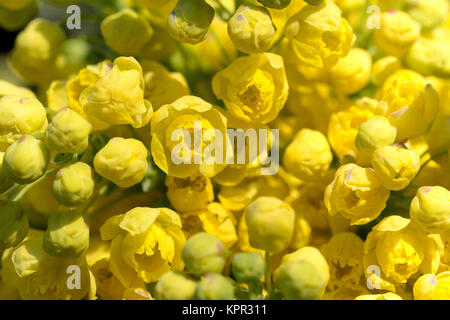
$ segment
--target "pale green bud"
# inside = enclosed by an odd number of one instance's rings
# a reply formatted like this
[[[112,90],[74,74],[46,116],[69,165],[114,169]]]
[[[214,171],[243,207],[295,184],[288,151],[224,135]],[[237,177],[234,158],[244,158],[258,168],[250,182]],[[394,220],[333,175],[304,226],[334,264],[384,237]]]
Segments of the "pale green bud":
[[[321,272],[311,263],[304,261],[290,261],[281,264],[279,268],[275,271],[274,278],[274,286],[279,289],[287,300],[313,300],[319,298],[326,286],[326,283],[322,276]]]
[[[56,200],[65,206],[70,207],[74,207],[82,205],[84,203],[91,197],[94,190],[94,186],[93,171],[89,165],[81,162],[76,163],[68,166],[58,171],[58,172],[53,183],[53,194]]]
[[[147,20],[131,9],[124,9],[121,11],[111,15],[104,19],[101,25],[101,31],[107,45],[113,49],[113,50],[122,55],[137,55],[146,43],[150,40],[153,35],[153,30]]]
[[[256,282],[261,280],[264,274],[265,267],[265,263],[260,253],[256,252],[241,252],[234,255],[232,259],[232,273],[234,278],[239,282],[249,283],[250,282]]]
[[[397,133],[397,129],[389,123],[388,119],[382,116],[374,116],[369,119],[360,125],[355,141],[355,144],[361,155],[362,161],[366,164],[370,163],[371,157],[376,148],[382,146],[392,145],[395,141]]]
[[[410,216],[412,220],[416,222],[426,231],[430,233],[450,234],[450,191],[440,186],[425,186],[418,189],[416,195],[411,202],[410,211]]]
[[[159,278],[154,290],[154,295],[157,300],[190,300],[194,299],[197,283],[186,275],[180,272],[170,271]]]
[[[290,4],[291,0],[259,0],[257,1],[267,7],[275,9],[282,9],[286,7]],[[308,3],[310,2],[308,1],[307,1]]]
[[[60,258],[75,258],[80,256],[85,253],[89,245],[89,228],[85,222],[83,217],[78,212],[72,211],[70,212],[62,212],[53,214],[48,221],[48,227],[43,240],[43,248],[49,255]]]
[[[52,150],[62,153],[81,153],[89,146],[89,134],[91,133],[92,127],[90,123],[76,112],[68,108],[64,108],[57,113],[52,119],[47,128],[46,135],[46,140],[48,147]]]
[[[449,7],[448,0],[407,0],[406,2],[405,11],[416,21],[421,25],[424,30],[431,29],[444,23],[448,15]]]
[[[50,157],[49,152],[45,145],[45,143],[29,135],[24,135],[7,149],[5,153],[4,163],[4,167],[7,173],[16,183],[23,184],[31,183],[41,177],[46,172]]]
[[[215,12],[213,8],[203,0],[179,0],[177,5],[168,18],[168,30],[171,37],[178,41],[194,44],[201,42],[206,38],[208,31],[214,17]]]
[[[292,238],[294,230],[294,224],[295,214],[293,209],[289,204],[274,197],[260,197],[246,207],[244,214],[246,223],[248,228],[249,240],[251,246],[260,249],[265,250],[271,253],[277,253],[288,247]]]
[[[22,208],[18,203],[10,201],[4,200],[0,200],[0,252],[8,248],[13,247],[17,245],[24,239],[27,234],[29,229],[29,225],[28,220]]]
[[[450,77],[450,44],[446,41],[435,39],[419,38],[410,48],[407,52],[404,58],[405,64],[410,68],[427,76],[435,76],[447,78]]]
[[[216,273],[209,273],[198,283],[195,294],[197,300],[232,300],[234,297],[234,289],[232,284],[231,279],[225,277],[220,274]]]
[[[229,252],[226,246],[221,240],[210,234],[204,232],[200,232],[190,237],[186,242],[182,252],[182,257],[187,270],[191,273],[197,276],[201,276],[211,272],[221,273],[224,268]]]

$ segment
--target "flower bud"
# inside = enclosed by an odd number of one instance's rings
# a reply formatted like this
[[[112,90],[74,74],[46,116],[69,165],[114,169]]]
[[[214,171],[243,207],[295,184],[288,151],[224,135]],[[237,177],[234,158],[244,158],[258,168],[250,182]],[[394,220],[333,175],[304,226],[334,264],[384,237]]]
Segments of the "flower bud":
[[[380,116],[373,116],[363,123],[361,124],[357,135],[355,140],[355,144],[360,153],[360,155],[364,163],[370,163],[371,157],[373,153],[377,147],[386,146],[392,145],[395,141],[397,132],[397,129],[389,123],[386,117]]]
[[[24,135],[6,150],[4,161],[4,166],[8,175],[17,183],[22,184],[28,184],[40,178],[46,172],[50,157],[49,152],[45,145],[45,143],[29,135]]]
[[[290,205],[274,197],[260,197],[248,205],[244,211],[245,219],[248,229],[250,245],[255,248],[265,250],[271,253],[277,253],[288,247],[294,232],[294,223],[295,215],[294,211]]]
[[[204,232],[200,232],[190,237],[186,242],[182,252],[182,258],[188,271],[197,276],[205,275],[206,273],[213,272],[221,273],[225,265],[229,252],[224,243],[213,235]]]
[[[442,24],[446,21],[448,15],[449,9],[449,4],[447,0],[407,0],[405,10],[413,19],[421,25],[424,30],[434,29],[433,28]]]
[[[295,137],[293,141],[287,146],[283,159],[283,164],[286,170],[288,171],[298,178],[305,181],[317,181],[322,179],[327,173],[333,158],[330,146],[325,136],[321,132],[308,129],[302,129]]]
[[[44,106],[34,97],[12,96],[3,96],[0,100],[0,151],[5,151],[7,147],[19,139],[24,134],[32,134],[44,132],[47,126],[47,118]],[[10,91],[12,88],[8,88]]]
[[[195,293],[196,299],[201,300],[232,300],[234,297],[234,289],[230,279],[223,276],[217,273],[208,273],[198,284]]]
[[[235,47],[240,50],[246,53],[258,53],[266,51],[269,48],[276,33],[276,28],[272,21],[272,20],[269,10],[261,6],[256,6],[249,4],[245,4],[240,6],[236,12],[228,22],[228,33]]]
[[[250,282],[257,282],[261,280],[264,274],[265,267],[265,263],[260,253],[256,252],[242,252],[235,254],[232,258],[232,273],[234,278],[239,282],[249,283]]]
[[[168,30],[171,37],[178,41],[194,44],[201,42],[205,39],[214,16],[215,12],[213,8],[203,0],[179,0],[177,5],[168,18]]]
[[[277,9],[281,9],[285,8],[290,4],[291,0],[259,0],[257,1],[269,8]],[[308,0],[307,2],[309,3]]]
[[[196,281],[195,281],[184,274],[179,272],[170,271],[159,278],[154,290],[155,298],[158,300],[194,300],[195,292],[197,285]]]
[[[322,293],[326,287],[326,283],[320,272],[312,263],[305,261],[290,261],[281,264],[279,268],[275,271],[274,278],[274,286],[279,289],[286,299],[291,300],[313,300],[318,298]]]
[[[5,200],[0,200],[0,252],[8,248],[13,247],[17,245],[24,239],[28,232],[29,228],[29,223],[24,211],[20,205],[16,202],[9,201]]]
[[[381,58],[374,63],[372,69],[372,82],[377,86],[382,85],[387,78],[401,68],[401,61],[397,57],[393,56],[388,56]]]
[[[20,8],[9,8],[2,3],[4,1],[0,1],[0,27],[8,31],[15,31],[20,29],[28,23],[38,12],[38,0],[29,0],[27,4]]]
[[[420,162],[420,158],[416,151],[405,148],[399,145],[393,146],[385,146],[377,148],[374,152],[372,156],[371,164],[381,183],[385,188],[396,191],[406,188],[419,171],[421,166]]]
[[[450,300],[450,272],[448,271],[446,272],[442,272],[437,275],[433,274],[425,274],[418,278],[415,283],[413,288],[414,298],[416,300]]]
[[[14,182],[10,176],[9,177],[3,165],[4,161],[4,157],[5,153],[0,151],[0,193],[2,193],[9,189],[14,183]]]
[[[450,44],[446,41],[435,39],[419,38],[411,47],[405,55],[405,64],[410,68],[426,76],[435,76],[447,78],[450,77]]]
[[[77,211],[72,211],[70,212],[61,212],[53,214],[48,221],[48,225],[43,242],[43,248],[49,255],[60,258],[75,258],[80,256],[85,253],[89,245],[89,228],[85,222],[83,217]]]
[[[94,167],[96,172],[103,177],[113,182],[121,188],[126,188],[141,182],[145,175],[148,169],[147,154],[148,152],[143,143],[135,139],[126,139],[119,137],[111,139],[96,155],[94,159]]]
[[[120,12],[110,15],[103,20],[101,26],[101,31],[107,45],[120,55],[137,55],[144,45],[149,41],[153,34],[153,31],[147,20],[131,9],[122,9]]]
[[[52,150],[62,153],[81,153],[89,146],[89,135],[92,129],[91,124],[85,119],[77,113],[69,108],[66,108],[59,111],[52,119],[46,131],[46,140],[48,147]]]
[[[450,191],[440,186],[426,186],[419,188],[411,203],[410,210],[410,216],[412,220],[416,222],[426,231],[430,233],[450,233]]]
[[[85,202],[91,197],[94,189],[94,185],[93,172],[90,166],[82,162],[78,162],[59,170],[53,183],[53,194],[56,200],[63,205],[69,207],[74,207],[82,205]]]

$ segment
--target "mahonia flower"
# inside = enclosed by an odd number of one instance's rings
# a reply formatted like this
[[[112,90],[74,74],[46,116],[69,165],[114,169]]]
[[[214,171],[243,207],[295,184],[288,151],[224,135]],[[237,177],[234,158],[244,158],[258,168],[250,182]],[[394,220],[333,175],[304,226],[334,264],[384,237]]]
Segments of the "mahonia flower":
[[[190,88],[183,74],[178,72],[170,72],[161,64],[155,61],[145,60],[141,62],[144,78],[145,83],[144,98],[151,102],[155,111],[163,105],[168,104],[186,95],[190,95]]]
[[[379,48],[391,55],[398,56],[403,55],[408,48],[416,41],[420,34],[421,25],[416,22],[405,12],[397,10],[390,10],[381,14],[380,28],[374,30],[374,34],[373,39]]]
[[[187,237],[200,231],[204,231],[215,236],[219,239],[229,248],[230,248],[236,243],[238,239],[235,226],[237,223],[235,218],[232,213],[219,203],[215,202],[208,204],[206,208],[201,210],[188,212],[181,214],[181,217],[183,228]]]
[[[286,102],[288,94],[288,83],[286,77],[285,69],[282,57],[272,53],[261,53],[235,59],[229,66],[215,75],[212,82],[213,91],[218,98],[223,100],[230,114],[240,120],[247,122],[256,122],[267,123],[275,119]]]
[[[116,52],[121,55],[137,55],[145,44],[147,42],[151,39],[153,32],[151,26],[144,17],[141,16],[133,10],[127,8],[106,17],[101,24],[101,31],[106,44]]]
[[[347,55],[339,60],[330,70],[330,77],[332,86],[340,93],[349,95],[359,91],[369,83],[372,65],[372,59],[370,54],[366,50],[358,48],[352,48]]]
[[[415,222],[397,215],[393,215],[383,219],[380,223],[373,227],[364,244],[364,256],[363,260],[366,277],[374,288],[388,290],[396,293],[396,285],[404,283],[415,274],[420,271],[426,273],[435,273],[439,266],[439,256],[437,247],[434,245],[434,241],[426,235]],[[370,266],[379,266],[380,270],[380,274],[372,273]]]
[[[86,202],[92,195],[94,190],[94,174],[92,168],[88,165],[82,162],[78,162],[60,169],[57,173],[53,182],[52,188],[55,199],[62,204],[68,207],[74,207],[79,206]]]
[[[405,148],[401,145],[396,145],[394,146],[383,146],[376,149],[373,153],[371,163],[374,170],[380,180],[381,183],[385,188],[396,191],[406,188],[418,173],[421,167],[420,158],[416,151]]]
[[[111,125],[129,124],[136,128],[140,128],[148,124],[152,116],[153,110],[150,102],[144,99],[144,81],[142,68],[138,62],[132,57],[119,57],[114,62],[111,68],[92,85],[83,90],[80,95],[79,99],[82,109],[85,113]]]
[[[184,178],[194,175],[198,172],[207,177],[212,177],[224,169],[226,160],[226,134],[227,120],[214,106],[195,96],[185,96],[170,104],[164,105],[155,112],[151,122],[151,133],[152,137],[151,150],[154,161],[159,168],[170,176]],[[210,141],[209,145],[205,140]]]
[[[337,171],[333,182],[329,184],[325,191],[324,201],[330,215],[340,214],[344,217],[351,220],[351,225],[360,225],[365,224],[376,219],[384,209],[390,194],[390,191],[382,186],[380,181],[374,171],[369,168],[363,168],[355,164],[348,164],[340,167]]]
[[[285,36],[290,40],[290,47],[298,60],[318,69],[328,68],[336,64],[339,58],[346,56],[349,52],[355,40],[355,36],[350,25],[345,18],[342,17],[340,8],[331,1],[326,1],[319,5],[308,5],[304,7],[286,23]]]
[[[15,96],[5,95],[0,100],[0,151],[4,151],[12,144],[19,139],[22,135],[27,134],[31,135],[45,132],[48,124],[45,108],[37,98],[26,95],[22,96]]]
[[[382,106],[376,100],[369,98],[364,98],[357,101],[344,110],[332,114],[328,126],[328,138],[330,145],[339,158],[342,159],[347,156],[355,158],[357,157],[358,153],[355,143],[355,139],[358,133],[360,125],[375,115],[383,115],[385,111]]]
[[[155,282],[165,273],[171,270],[180,270],[184,267],[181,257],[181,251],[185,242],[185,237],[181,229],[181,222],[179,216],[171,210],[166,208],[152,208],[138,207],[123,214],[114,216],[107,220],[100,230],[102,241],[112,240],[111,245],[110,267],[112,272],[126,288],[139,279],[148,282]]]
[[[330,268],[330,280],[328,283],[328,287],[332,290],[345,286],[355,286],[359,284],[364,273],[363,268],[363,261],[364,249],[363,251],[364,242],[355,234],[351,232],[336,233],[326,244],[322,245],[321,250],[322,253],[326,259]]]
[[[258,195],[259,189],[256,180],[252,179],[247,179],[234,186],[223,186],[218,194],[218,198],[221,203],[228,209],[234,211],[238,211],[242,210]]]
[[[444,272],[436,275],[432,274],[425,274],[418,278],[415,283],[413,288],[414,296],[414,300],[450,300],[450,272]]]
[[[57,112],[56,114],[52,119],[46,130],[46,141],[49,149],[63,153],[81,153],[86,150],[89,144],[89,135],[92,129],[92,125],[80,115],[71,109],[65,108]]]
[[[355,300],[403,300],[400,296],[394,293],[390,292],[385,292],[387,293],[381,294],[365,295],[361,295],[355,298]]]
[[[393,56],[386,56],[379,59],[373,64],[372,71],[372,82],[377,86],[381,86],[384,82],[390,75],[394,73],[402,67],[401,61],[397,57]]]
[[[228,33],[236,48],[247,53],[258,53],[266,51],[269,47],[276,33],[276,28],[272,21],[272,20],[269,10],[261,6],[255,6],[251,4],[242,4],[228,22]]]
[[[283,159],[283,164],[286,170],[291,173],[296,177],[304,181],[319,181],[325,177],[333,159],[331,149],[325,136],[318,131],[307,129],[301,129],[295,136],[292,142],[286,148]]]
[[[427,83],[426,79],[419,74],[411,70],[401,69],[390,76],[384,83],[377,94],[378,100],[387,104],[387,117],[392,125],[397,128],[397,141],[401,141],[408,138],[414,138],[426,133],[437,114],[439,106],[439,97],[431,84]]]
[[[2,267],[1,271],[3,281],[10,287],[18,289],[19,294],[21,299],[28,300],[66,300],[70,299],[79,300],[85,297],[92,297],[96,295],[93,289],[91,275],[84,255],[80,257],[68,259],[52,257],[45,252],[42,246],[43,236],[43,231],[31,230],[27,238],[20,244],[16,247],[5,250],[2,256]],[[79,289],[68,287],[68,277],[71,275],[66,272],[73,265],[80,267],[80,284]]]
[[[449,8],[450,10],[448,1],[444,0],[406,0],[406,6],[405,11],[416,21],[421,25],[424,30],[429,30],[434,28],[444,23],[448,16]]]
[[[425,186],[418,189],[416,194],[412,201],[411,200],[410,213],[411,219],[423,228],[426,232],[435,233],[450,234],[450,191],[440,186]]]
[[[10,82],[4,80],[0,80],[0,99],[7,95],[16,96],[23,98],[36,98],[35,94],[31,90],[24,87],[18,86]]]
[[[167,192],[167,196],[175,209],[182,212],[195,211],[205,209],[209,203],[213,201],[214,197],[214,193],[213,186],[209,178],[206,177],[199,174],[194,175],[186,178],[178,178],[167,175],[165,183],[168,189]]]
[[[115,137],[110,140],[96,155],[94,159],[94,165],[95,171],[103,177],[113,182],[120,187],[126,188],[136,184],[142,181],[147,171],[148,167],[147,157],[148,151],[141,141],[134,139],[124,139],[120,137]]]

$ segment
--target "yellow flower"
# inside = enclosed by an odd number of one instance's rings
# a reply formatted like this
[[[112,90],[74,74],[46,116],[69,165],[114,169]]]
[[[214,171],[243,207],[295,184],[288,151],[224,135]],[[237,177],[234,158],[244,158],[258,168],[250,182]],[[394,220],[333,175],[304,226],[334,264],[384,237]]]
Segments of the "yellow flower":
[[[24,87],[21,87],[9,82],[5,80],[0,80],[0,99],[4,97],[9,95],[22,97],[23,98],[34,98],[36,97],[34,93],[30,90]]]
[[[330,240],[321,247],[321,251],[326,259],[330,268],[330,281],[328,282],[328,286],[332,291],[344,286],[354,286],[358,285],[364,272],[363,269],[363,261],[362,261],[364,252],[363,248],[364,244],[362,240],[355,234],[351,232],[336,233]]]
[[[378,100],[383,103],[387,103],[387,117],[391,124],[397,127],[397,141],[401,141],[408,138],[415,138],[427,132],[432,122],[436,117],[439,107],[439,97],[431,84],[427,83],[426,79],[414,71],[402,69],[391,75],[384,83],[377,94]]]
[[[276,28],[272,21],[270,13],[265,7],[252,5],[253,4],[242,4],[228,22],[228,33],[236,48],[246,53],[258,53],[266,51],[269,47],[276,33]]]
[[[3,280],[10,287],[18,289],[19,294],[21,299],[28,300],[66,300],[70,299],[79,300],[91,294],[91,279],[86,260],[84,255],[78,258],[71,259],[55,258],[45,253],[42,246],[43,236],[43,232],[35,230],[30,230],[28,237],[20,244],[17,247],[8,249],[2,254],[2,267],[1,271]],[[69,277],[77,273],[80,278],[79,286],[77,289],[75,281],[70,281]],[[73,266],[80,268],[74,274]],[[67,286],[69,283],[76,287]]]
[[[238,211],[242,210],[257,196],[259,192],[259,188],[256,180],[252,179],[246,179],[237,185],[229,186],[223,186],[219,192],[218,195],[219,200],[224,206],[226,208],[233,211]]]
[[[431,274],[424,274],[418,279],[416,281],[413,288],[414,296],[414,300],[450,300],[450,272],[444,272],[437,275]]]
[[[95,85],[98,80],[106,75],[112,68],[112,63],[107,60],[94,65],[89,65],[81,70],[79,72],[77,76],[67,82],[66,87],[68,103],[69,107],[87,119],[92,124],[94,132],[95,131],[103,130],[109,127],[109,124],[97,118],[90,114],[86,114],[81,104],[80,99],[82,93]]]
[[[355,300],[403,300],[400,296],[396,294],[391,292],[386,292],[388,293],[381,294],[365,295],[361,295],[355,298]]]
[[[28,184],[38,179],[45,173],[50,160],[50,154],[44,143],[30,135],[25,135],[8,147],[5,153],[4,160],[4,168],[6,172],[16,183],[23,184]]]
[[[120,187],[126,188],[141,182],[145,175],[148,168],[147,156],[148,152],[143,143],[135,139],[124,139],[119,137],[115,137],[110,140],[96,155],[94,159],[94,165],[95,171],[103,177],[113,182]]]
[[[225,168],[226,144],[226,130],[227,122],[225,117],[213,106],[200,98],[192,96],[185,96],[172,103],[163,106],[156,111],[151,122],[151,133],[152,137],[151,150],[154,161],[158,167],[171,177],[185,178],[193,175],[198,172],[207,177],[212,177]]]
[[[398,56],[402,56],[405,52],[416,40],[420,34],[421,26],[416,22],[405,12],[397,10],[390,10],[381,14],[381,25],[379,29],[375,29],[373,39],[377,46],[382,50],[391,55]]]
[[[414,221],[396,215],[393,215],[383,219],[380,223],[375,226],[369,234],[364,245],[364,256],[363,260],[366,277],[375,289],[382,289],[396,292],[395,286],[400,283],[404,283],[419,271],[427,273],[435,273],[439,265],[439,254],[436,255],[438,249],[433,245],[434,241],[426,235]],[[378,272],[372,273],[374,267],[379,269]]]
[[[418,189],[416,195],[411,202],[410,212],[411,219],[419,225],[426,231],[430,233],[435,233],[450,234],[450,191],[440,186],[425,186]]]
[[[67,81],[55,80],[50,83],[50,84],[46,92],[47,106],[50,109],[54,111],[58,111],[69,106],[69,102],[67,92]]]
[[[377,86],[381,86],[384,82],[390,75],[394,73],[402,67],[401,62],[397,57],[393,56],[387,56],[377,60],[373,65],[372,70],[372,82]]]
[[[420,158],[416,151],[405,148],[399,144],[394,146],[383,146],[376,149],[373,154],[371,164],[382,184],[385,188],[396,191],[406,188],[420,170]]]
[[[147,41],[149,41],[153,34],[153,30],[147,20],[134,11],[127,8],[106,17],[101,24],[101,31],[106,44],[116,52],[121,55],[137,55]]]
[[[182,225],[187,237],[200,231],[204,231],[215,236],[219,239],[229,248],[233,246],[238,240],[235,227],[236,223],[235,217],[223,206],[220,203],[215,202],[208,204],[206,208],[201,210],[188,212],[181,214]]]
[[[46,130],[48,123],[44,106],[34,97],[28,96],[28,93],[27,96],[13,96],[5,95],[0,100],[0,151],[4,151],[24,134],[28,134],[32,135],[38,133],[42,133]]]
[[[384,110],[379,105],[378,101],[368,98],[364,98],[357,101],[344,110],[332,114],[330,120],[328,127],[328,139],[331,146],[339,158],[342,159],[346,156],[357,157],[358,151],[355,144],[355,139],[357,135],[360,125],[376,114],[383,114]]]
[[[292,238],[294,230],[294,225],[295,213],[290,205],[274,197],[260,197],[248,205],[245,210],[245,219],[248,229],[250,244],[256,248],[265,250],[272,253],[277,253],[288,247]]]
[[[41,18],[37,18],[29,23],[25,29],[17,36],[14,48],[11,57],[11,63],[15,70],[28,82],[32,84],[40,84],[45,83],[52,74],[52,69],[55,64],[55,60],[60,51],[65,38],[65,33],[59,26],[51,22]]]
[[[163,105],[168,104],[186,95],[190,94],[189,86],[182,73],[174,72],[170,72],[161,64],[155,61],[145,60],[141,62],[141,64],[143,70],[145,85],[144,98],[150,101],[155,111]]]
[[[291,18],[286,25],[285,34],[290,40],[290,47],[298,60],[318,69],[328,68],[336,64],[339,58],[346,56],[350,50],[356,38],[351,27],[345,18],[342,17],[340,8],[331,1],[326,1],[319,5],[308,5],[302,8],[300,12]]]
[[[344,217],[351,220],[351,225],[360,225],[365,224],[376,219],[384,209],[390,194],[390,191],[382,186],[380,181],[374,171],[369,168],[363,168],[355,164],[348,164],[340,167],[337,171],[333,182],[329,184],[325,192],[324,201],[330,215],[340,214]]]
[[[413,0],[406,0],[406,12],[426,30],[432,29],[444,23],[448,17],[449,11],[449,5],[448,1],[444,0],[421,0],[417,1]]]
[[[304,181],[319,181],[323,179],[327,173],[333,158],[332,152],[325,136],[318,131],[307,129],[301,129],[295,136],[293,141],[288,146],[285,151],[283,159],[283,164],[286,170],[291,173],[296,177]]]
[[[450,59],[448,58],[450,50],[450,44],[446,40],[437,39],[419,38],[409,49],[405,56],[405,64],[412,69],[424,75],[433,75],[448,78],[450,75]]]
[[[101,120],[112,125],[129,124],[136,128],[142,127],[148,124],[152,116],[153,110],[150,102],[144,99],[144,81],[142,69],[138,62],[132,57],[119,57],[114,62],[112,67],[91,86],[88,87],[81,92],[79,99],[83,111],[88,115]]]
[[[196,174],[186,178],[179,178],[168,176],[167,175],[165,183],[168,189],[167,196],[175,209],[182,212],[195,211],[205,209],[209,203],[213,201],[214,197],[214,191],[210,179],[199,174]]]
[[[185,242],[185,237],[181,229],[181,222],[179,216],[171,210],[166,208],[152,208],[138,207],[127,212],[127,213],[114,216],[107,220],[100,230],[102,240],[111,240],[111,256],[110,265],[112,273],[117,277],[126,288],[139,279],[148,282],[156,282],[160,276],[171,270],[181,270],[183,266],[181,251]]]
[[[54,180],[52,188],[54,196],[58,202],[68,207],[74,207],[79,206],[86,202],[92,195],[94,190],[94,176],[92,168],[88,165],[82,162],[77,162],[67,166],[58,171]]]
[[[46,135],[46,141],[49,148],[51,150],[63,153],[82,153],[89,146],[89,138],[92,128],[91,124],[80,115],[74,111],[68,108],[64,108],[57,113],[52,119],[47,128]]]
[[[349,95],[359,91],[369,83],[370,79],[372,64],[371,55],[366,50],[358,48],[352,48],[347,55],[339,60],[336,65],[332,67],[330,71],[331,83],[333,87],[341,93]]]
[[[215,75],[212,84],[215,95],[224,102],[231,115],[246,122],[257,122],[266,123],[275,119],[287,100],[288,92],[288,87],[283,60],[281,56],[271,53],[263,53],[237,58],[229,66]]]

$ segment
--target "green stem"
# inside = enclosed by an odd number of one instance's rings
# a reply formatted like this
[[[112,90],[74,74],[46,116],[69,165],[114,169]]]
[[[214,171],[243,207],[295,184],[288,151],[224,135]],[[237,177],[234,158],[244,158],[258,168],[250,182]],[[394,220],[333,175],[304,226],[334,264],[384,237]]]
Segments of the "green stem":
[[[272,288],[271,278],[270,265],[270,254],[267,250],[265,253],[265,275],[266,285],[266,289],[268,293],[268,294],[269,299],[271,294]]]

